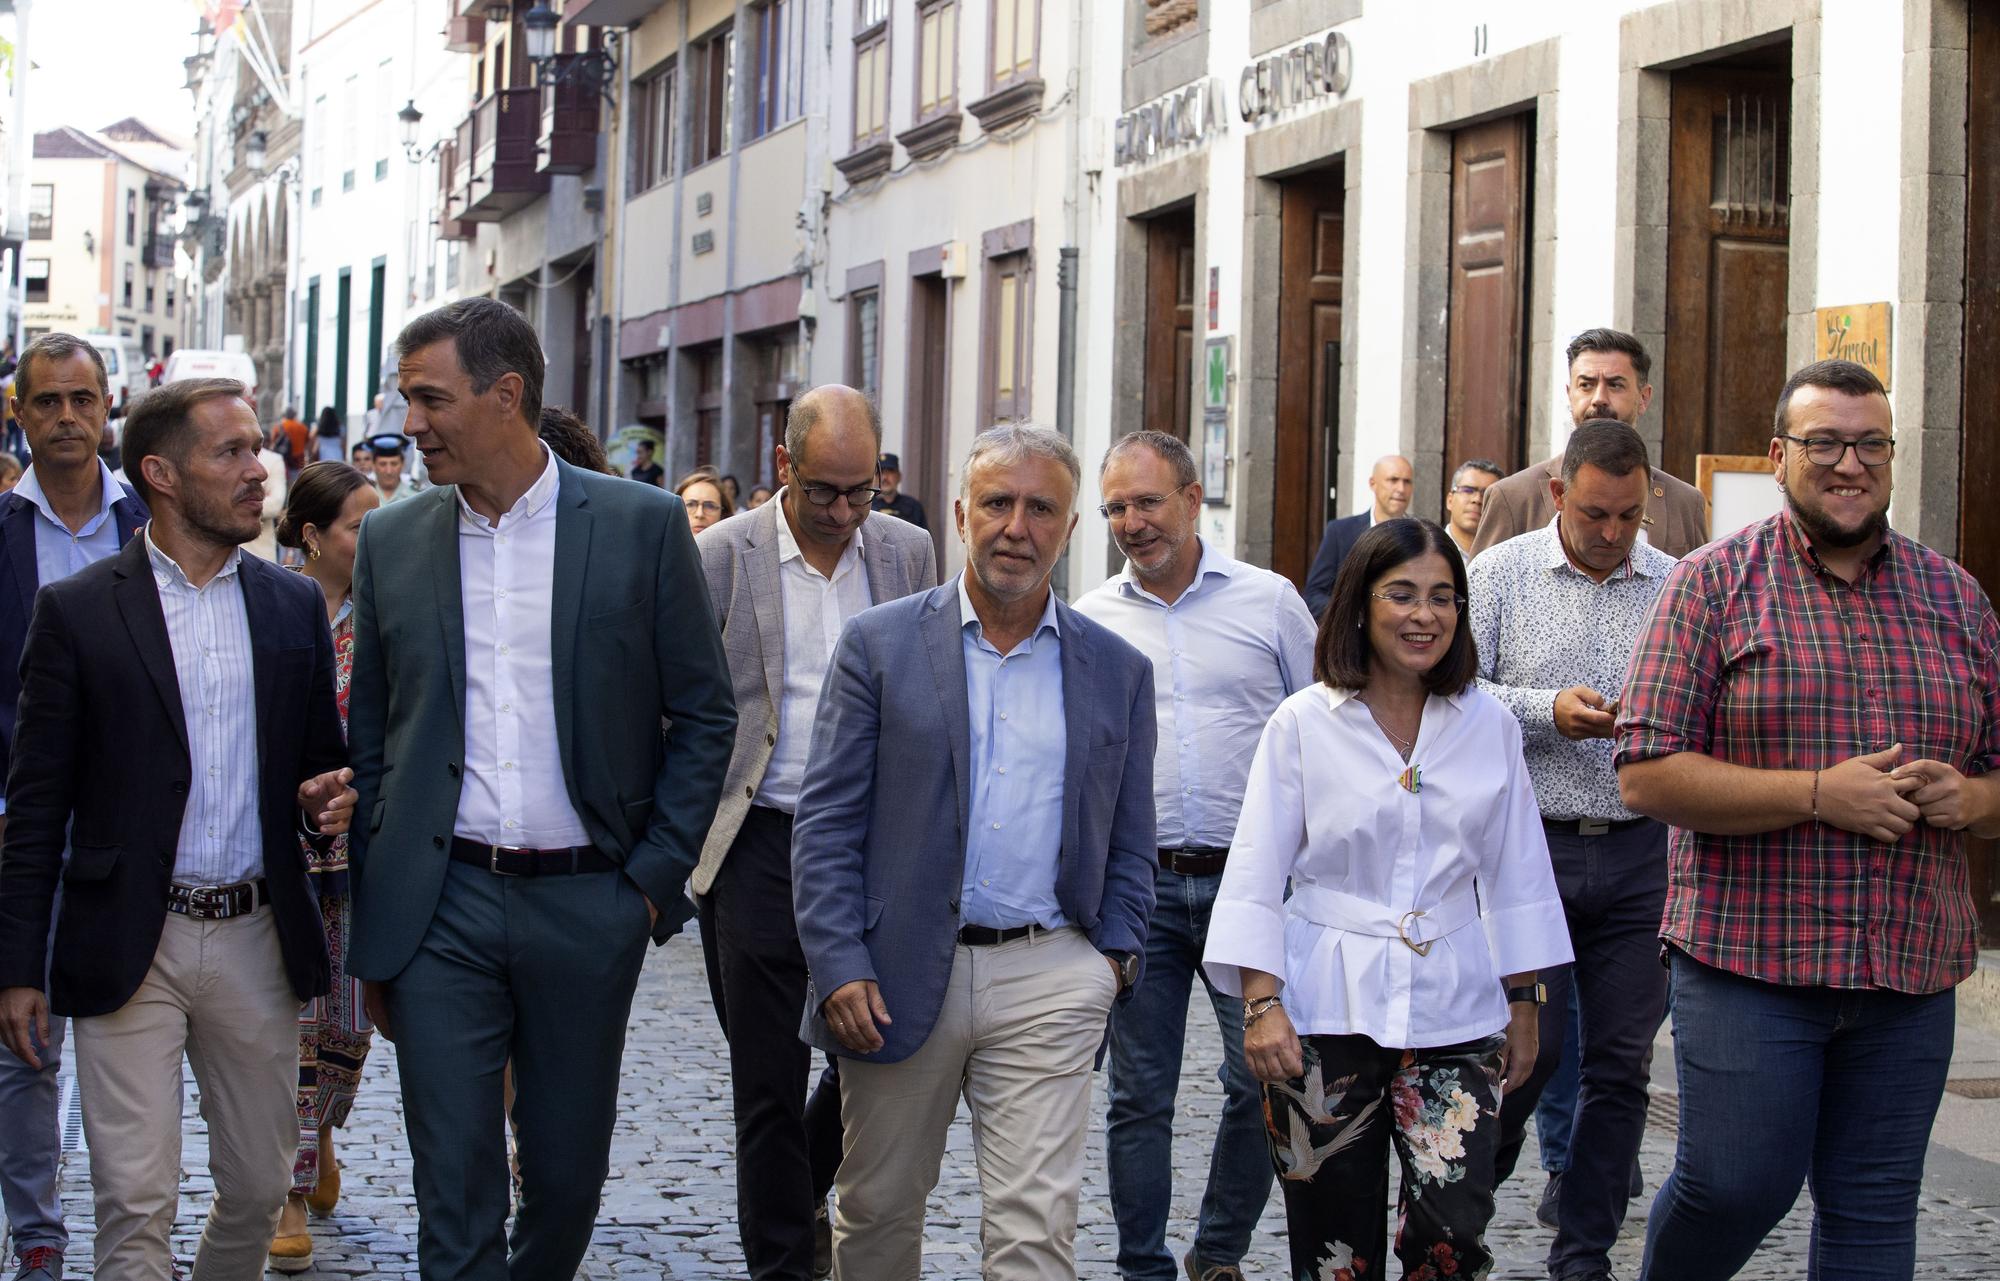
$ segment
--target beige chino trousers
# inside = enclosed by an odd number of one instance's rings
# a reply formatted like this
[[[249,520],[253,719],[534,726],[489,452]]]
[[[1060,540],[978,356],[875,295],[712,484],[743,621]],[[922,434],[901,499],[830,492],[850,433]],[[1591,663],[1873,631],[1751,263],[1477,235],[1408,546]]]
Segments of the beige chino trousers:
[[[982,1276],[988,1281],[1073,1281],[1075,1234],[1088,1123],[1091,1074],[1119,983],[1109,963],[1079,929],[1069,928],[994,946],[957,946],[944,1004],[925,1044],[906,1061],[882,1065],[844,1058],[840,1065],[844,1146],[833,1232],[834,1274],[838,1281],[916,1281],[920,1272],[927,1197],[937,1183],[948,1132],[961,1095],[971,1111],[982,1200]]]
[[[158,1281],[173,1274],[170,1236],[178,1199],[182,1142],[182,1054],[192,1063],[208,1133],[214,1196],[196,1255],[193,1281],[261,1281],[269,1247],[288,1190],[297,1146],[298,1000],[287,979],[269,906],[243,916],[210,922],[168,912],[154,963],[133,998],[113,1014],[73,1020],[75,1049],[96,1212],[95,1275],[98,1281]]]

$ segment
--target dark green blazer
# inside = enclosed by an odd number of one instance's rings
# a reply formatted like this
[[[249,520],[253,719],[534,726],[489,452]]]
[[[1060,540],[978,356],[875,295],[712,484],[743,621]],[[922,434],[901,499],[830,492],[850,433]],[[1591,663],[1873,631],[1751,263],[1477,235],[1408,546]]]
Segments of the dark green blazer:
[[[692,535],[680,500],[656,487],[583,471],[560,461],[552,640],[555,716],[568,794],[597,848],[616,861],[661,911],[654,938],[669,937],[693,913],[683,893],[714,815],[733,743],[736,719],[729,676]],[[353,585],[355,643],[349,697],[349,745],[359,799],[349,850],[355,898],[350,972],[364,979],[391,980],[407,965],[427,931],[442,890],[460,794],[464,753],[465,665],[456,486],[445,485],[371,513],[363,523]]]

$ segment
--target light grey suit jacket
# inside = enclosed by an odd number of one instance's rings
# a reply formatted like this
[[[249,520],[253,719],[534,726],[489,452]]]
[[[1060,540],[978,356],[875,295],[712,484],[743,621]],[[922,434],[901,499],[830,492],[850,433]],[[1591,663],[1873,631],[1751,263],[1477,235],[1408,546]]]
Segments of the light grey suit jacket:
[[[695,539],[720,627],[737,709],[735,743],[719,805],[691,883],[695,894],[706,894],[741,827],[770,762],[778,730],[785,669],[784,628],[777,530],[781,496],[710,527]],[[861,526],[871,605],[879,605],[937,586],[935,547],[927,530],[896,518],[871,517]]]

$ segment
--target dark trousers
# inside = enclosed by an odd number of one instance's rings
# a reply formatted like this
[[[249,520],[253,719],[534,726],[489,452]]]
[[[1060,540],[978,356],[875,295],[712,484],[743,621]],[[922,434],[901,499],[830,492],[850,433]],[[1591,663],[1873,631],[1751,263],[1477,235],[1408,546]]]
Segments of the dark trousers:
[[[395,1039],[419,1215],[419,1266],[423,1281],[543,1281],[574,1276],[588,1248],[608,1171],[625,1033],[650,927],[644,896],[621,872],[513,879],[453,861],[449,866],[436,914],[414,958],[386,989],[390,1027]],[[521,1195],[511,1239],[505,1235],[510,1199],[502,1077],[510,1055],[514,1064]]]
[[[1925,1156],[1949,1069],[1954,1037],[1954,992],[1914,995],[1878,989],[1788,987],[1736,976],[1674,952],[1670,994],[1681,1105],[1675,1168],[1657,1194],[1648,1224],[1641,1281],[1722,1281],[1735,1275],[1796,1200],[1801,1183],[1809,1177],[1814,1207],[1806,1281],[1905,1281],[1915,1274],[1916,1224]]]
[[[1285,1203],[1292,1272],[1297,1281],[1336,1276],[1387,1277],[1386,1203],[1391,1150],[1402,1166],[1395,1251],[1406,1276],[1484,1276],[1493,1262],[1482,1236],[1494,1210],[1493,1156],[1498,1135],[1496,1096],[1503,1037],[1432,1049],[1388,1049],[1361,1035],[1302,1037],[1306,1073],[1292,1082],[1265,1086],[1267,1133]]]
[[[752,807],[702,904],[700,923],[712,995],[729,1048],[736,1135],[738,1226],[751,1281],[809,1281],[812,1275],[815,1213],[833,1186],[842,1151],[839,1085],[832,1058],[807,1099],[812,1050],[799,1037],[809,978],[794,919],[791,873],[791,816],[772,808]]]
[[[1658,932],[1666,893],[1666,827],[1649,820],[1595,836],[1578,836],[1574,824],[1545,824],[1555,877],[1565,908],[1576,963],[1549,975],[1550,998],[1542,1012],[1540,1054],[1527,1087],[1508,1095],[1503,1120],[1506,1166],[1511,1170],[1528,1117],[1533,1114],[1543,1085],[1556,1068],[1572,1001],[1579,1014],[1578,1093],[1565,1173],[1558,1195],[1558,1232],[1547,1259],[1551,1278],[1603,1271],[1627,1211],[1630,1172],[1644,1135],[1650,1048],[1665,1012],[1666,974],[1659,962]]]

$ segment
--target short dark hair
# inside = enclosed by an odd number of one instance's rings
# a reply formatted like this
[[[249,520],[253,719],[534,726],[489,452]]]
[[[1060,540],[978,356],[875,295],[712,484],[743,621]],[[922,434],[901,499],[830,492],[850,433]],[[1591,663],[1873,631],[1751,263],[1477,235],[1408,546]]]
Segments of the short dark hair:
[[[1149,449],[1173,468],[1177,486],[1184,487],[1194,483],[1199,477],[1191,451],[1185,443],[1173,435],[1155,430],[1142,430],[1125,435],[1113,441],[1100,464],[1100,480],[1114,457],[1123,452],[1140,447]]]
[[[368,484],[367,477],[347,461],[322,460],[311,463],[300,470],[287,491],[285,507],[275,529],[275,540],[284,547],[303,548],[303,527],[309,523],[323,531],[336,521],[351,494]]]
[[[525,317],[517,309],[492,298],[474,297],[455,301],[426,313],[409,322],[398,336],[394,348],[400,357],[449,338],[453,343],[458,363],[470,379],[475,393],[484,394],[506,373],[517,373],[523,381],[522,409],[525,422],[540,425],[545,362],[539,338]]]
[[[1314,678],[1333,688],[1360,689],[1368,684],[1372,647],[1367,628],[1373,584],[1399,567],[1434,551],[1450,566],[1455,592],[1462,598],[1467,595],[1467,578],[1463,559],[1448,533],[1433,521],[1402,517],[1380,522],[1363,534],[1342,564],[1316,640],[1314,658]],[[1459,610],[1450,647],[1442,658],[1422,676],[1426,691],[1446,696],[1455,695],[1471,684],[1478,672],[1476,647],[1465,609]]]
[[[30,342],[19,358],[15,372],[15,395],[26,402],[30,394],[30,373],[32,362],[37,358],[49,361],[62,361],[79,354],[87,355],[96,368],[101,396],[108,397],[108,375],[102,355],[94,345],[85,338],[63,332],[53,331],[37,337]]]
[[[1466,471],[1480,471],[1499,477],[1504,477],[1508,474],[1497,462],[1482,458],[1464,460],[1452,473],[1450,484],[1454,488]]]
[[[1635,469],[1650,469],[1649,457],[1645,443],[1632,426],[1614,419],[1591,419],[1576,428],[1570,436],[1564,452],[1561,473],[1565,485],[1573,483],[1584,465],[1593,466],[1613,477],[1629,476]]]
[[[1566,350],[1566,367],[1573,366],[1578,357],[1585,352],[1622,353],[1628,356],[1641,383],[1646,383],[1650,379],[1651,357],[1643,345],[1632,334],[1609,328],[1591,328],[1581,332],[1572,339]]]
[[[555,456],[575,467],[605,474],[613,474],[606,452],[593,431],[574,413],[560,406],[544,406],[540,413],[538,435]]]
[[[1830,359],[1811,363],[1794,372],[1784,384],[1776,404],[1773,429],[1773,437],[1787,433],[1789,402],[1795,392],[1804,387],[1817,387],[1837,391],[1850,396],[1880,395],[1887,399],[1887,391],[1877,377],[1864,366],[1848,360]]]
[[[133,401],[126,417],[121,449],[127,480],[143,503],[151,507],[157,497],[144,476],[143,463],[148,456],[164,457],[178,468],[185,465],[194,443],[192,412],[199,405],[215,399],[244,397],[245,385],[237,380],[222,378],[194,378],[166,384],[143,393]]]

